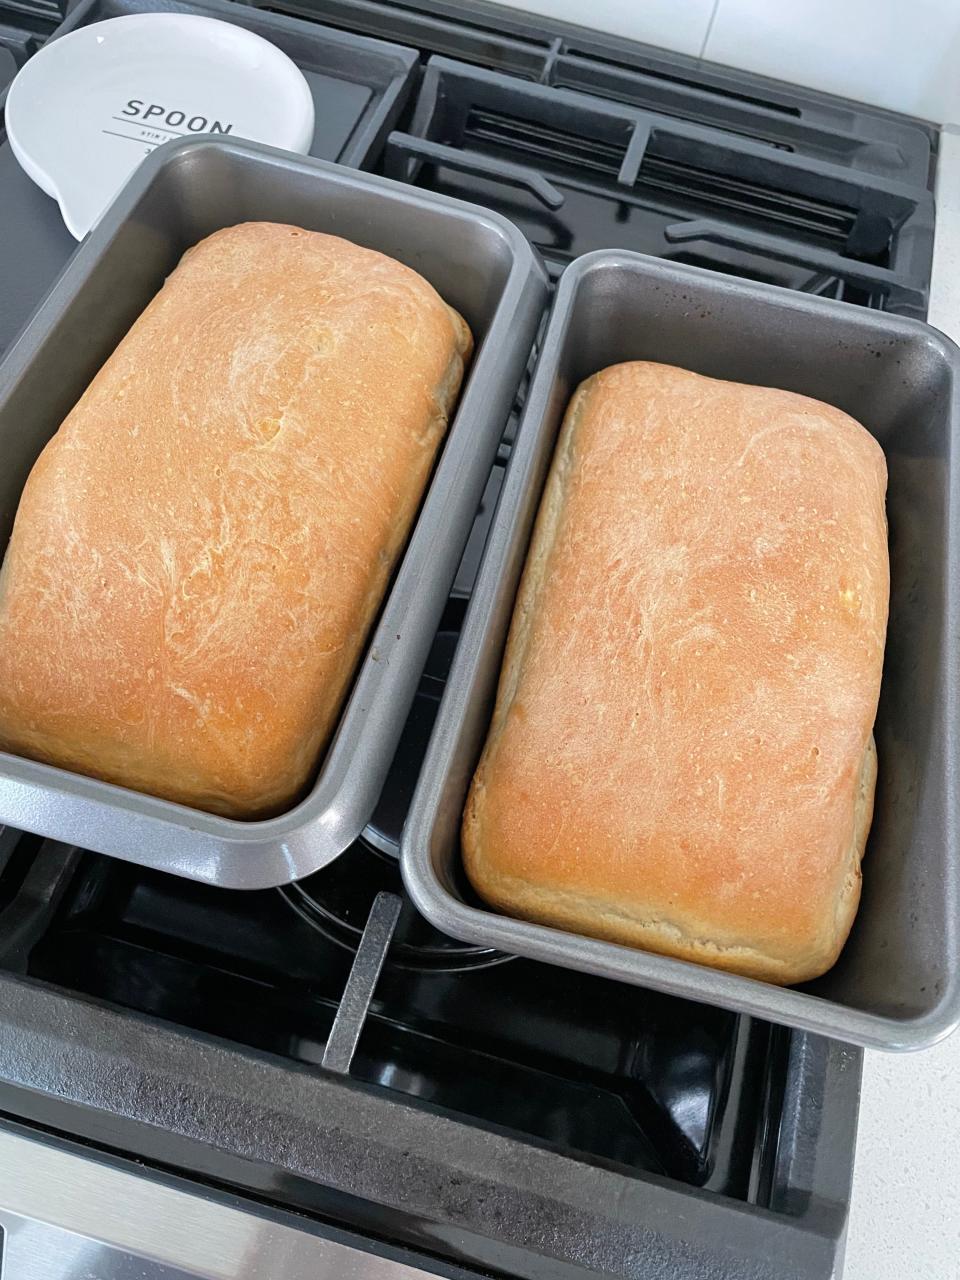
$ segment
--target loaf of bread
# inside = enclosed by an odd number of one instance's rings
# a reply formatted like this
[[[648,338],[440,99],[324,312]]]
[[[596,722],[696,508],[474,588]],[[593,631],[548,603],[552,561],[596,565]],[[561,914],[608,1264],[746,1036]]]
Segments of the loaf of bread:
[[[24,489],[0,576],[0,745],[2,749],[223,815],[248,818],[280,812],[302,793],[333,730],[366,636],[416,513],[472,346],[468,327],[424,279],[403,264],[339,238],[276,224],[248,223],[218,232],[188,251],[42,452]]]
[[[485,901],[514,916],[779,983],[800,983],[829,969],[846,940],[859,901],[861,860],[872,815],[876,762],[872,733],[879,693],[889,598],[884,455],[872,435],[842,411],[793,393],[714,380],[675,368],[639,361],[608,368],[581,385],[568,409],[540,510],[513,617],[492,725],[466,806],[461,839],[468,877]]]

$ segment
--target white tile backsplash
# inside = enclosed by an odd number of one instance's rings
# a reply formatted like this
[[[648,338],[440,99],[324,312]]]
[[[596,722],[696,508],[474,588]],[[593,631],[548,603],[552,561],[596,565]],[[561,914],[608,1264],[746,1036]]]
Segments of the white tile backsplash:
[[[720,0],[704,52],[706,59],[940,122],[960,120],[960,0]]]
[[[615,34],[696,57],[701,52],[715,5],[715,0],[499,0],[505,6],[573,23],[584,27]]]

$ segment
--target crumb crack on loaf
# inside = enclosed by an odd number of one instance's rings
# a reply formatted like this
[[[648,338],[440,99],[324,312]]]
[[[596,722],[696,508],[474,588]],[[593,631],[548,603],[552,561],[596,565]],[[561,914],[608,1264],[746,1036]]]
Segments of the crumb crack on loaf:
[[[111,356],[40,456],[25,486],[0,578],[0,747],[226,816],[257,817],[283,810],[302,792],[334,727],[366,636],[408,534],[458,392],[473,341],[466,325],[425,279],[399,262],[334,236],[268,223],[247,223],[219,231],[190,250]]]
[[[784,984],[813,978],[832,966],[847,936],[859,902],[860,866],[872,815],[877,760],[872,735],[879,693],[889,596],[884,453],[866,429],[838,409],[793,393],[714,380],[664,365],[635,361],[603,370],[577,389],[561,430],[518,594],[491,726],[466,804],[461,840],[467,874],[484,900],[505,913]]]

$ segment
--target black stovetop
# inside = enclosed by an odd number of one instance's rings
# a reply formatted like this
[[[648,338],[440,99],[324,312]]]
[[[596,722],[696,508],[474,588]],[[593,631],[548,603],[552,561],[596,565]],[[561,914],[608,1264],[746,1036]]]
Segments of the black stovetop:
[[[512,441],[513,416],[386,789],[365,836],[339,860],[300,885],[252,894],[213,889],[0,828],[0,1112],[419,1248],[432,1257],[515,1275],[826,1276],[839,1256],[848,1199],[860,1064],[859,1052],[718,1010],[459,944],[434,932],[405,901],[395,855],[400,830],[460,628]],[[936,134],[929,126],[517,14],[435,0],[282,0],[270,9],[415,48],[420,66],[366,162],[382,173],[489,205],[514,218],[541,252],[554,278],[575,255],[599,247],[621,246],[905,314],[924,316],[931,265]],[[17,281],[0,300],[0,340],[12,337],[72,250],[52,204],[20,175],[0,134],[0,277]],[[0,86],[53,29],[53,0],[0,0]],[[107,16],[141,0],[97,0],[96,16]]]
[[[785,1064],[785,1032],[731,1014],[535,964],[455,947],[430,955],[413,913],[400,931],[413,942],[394,944],[349,1070],[352,1078],[584,1157],[658,1174],[749,1201],[756,1196],[765,1131],[778,1119],[774,1094]],[[318,930],[277,892],[234,892],[204,887],[88,855],[79,861],[53,919],[30,950],[26,972],[45,982],[314,1067],[320,1065],[350,966],[351,953]],[[370,877],[400,893],[395,864],[376,851],[354,850],[306,887],[322,901],[345,900],[338,882]],[[19,856],[22,869],[36,857],[29,844]]]

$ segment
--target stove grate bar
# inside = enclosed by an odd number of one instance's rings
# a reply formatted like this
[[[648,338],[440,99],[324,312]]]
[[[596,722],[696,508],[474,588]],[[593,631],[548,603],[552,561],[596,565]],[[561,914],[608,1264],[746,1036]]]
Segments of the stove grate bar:
[[[25,971],[31,948],[45,933],[74,874],[84,852],[72,845],[45,839],[40,846],[18,893],[2,914],[0,925],[0,960],[4,969],[13,972]],[[4,834],[9,834],[10,828],[0,828]],[[3,864],[9,860],[9,853]]]
[[[397,895],[381,891],[374,900],[324,1051],[321,1064],[324,1069],[341,1074],[348,1074],[381,972],[399,920],[402,902]]]
[[[48,24],[58,24],[66,17],[67,0],[0,0],[0,21],[8,21],[16,19],[40,20]]]
[[[0,825],[0,877],[2,877],[21,839],[21,832],[14,828],[9,826]]]
[[[459,10],[463,0],[457,0],[458,10],[449,17],[421,12],[404,4],[396,5],[387,0],[323,0],[322,7],[314,0],[244,0],[257,8],[318,22],[345,30],[415,47],[425,54],[441,54],[484,66],[494,66],[505,72],[537,81],[541,79],[551,61],[557,57],[554,48],[557,42],[542,34],[513,35],[499,18],[495,24],[486,25],[469,21],[469,15]]]
[[[547,209],[558,210],[564,203],[564,197],[555,186],[536,170],[504,160],[462,150],[455,147],[400,132],[394,132],[389,135],[385,149],[385,175],[407,182],[415,182],[415,171],[411,169],[410,161],[428,161],[453,170],[496,179],[503,183],[526,190],[536,197]]]
[[[850,284],[884,295],[896,293],[900,300],[915,305],[922,304],[922,292],[897,272],[868,263],[859,262],[830,251],[804,245],[776,235],[743,230],[718,220],[697,219],[673,224],[665,228],[664,235],[670,244],[686,244],[699,241],[745,250],[841,278]]]

